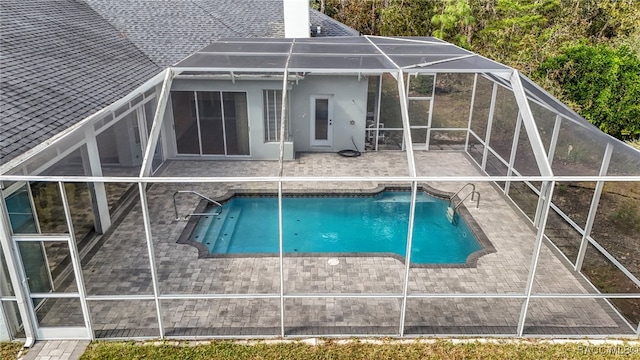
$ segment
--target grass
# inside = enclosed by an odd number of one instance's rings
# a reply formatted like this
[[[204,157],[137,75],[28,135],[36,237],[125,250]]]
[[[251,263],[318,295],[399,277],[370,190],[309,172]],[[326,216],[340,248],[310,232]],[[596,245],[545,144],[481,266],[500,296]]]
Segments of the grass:
[[[250,345],[227,341],[219,341],[203,344],[168,342],[145,343],[127,342],[95,342],[90,345],[81,360],[104,359],[260,359],[436,359],[529,359],[533,360],[546,359],[630,359],[640,357],[640,346],[631,344],[597,346],[573,343],[563,344],[552,344],[541,342],[501,342],[483,343],[477,342],[459,343],[443,340],[432,342],[418,342],[404,343],[389,341],[378,344],[357,340],[342,342],[328,340],[319,345],[308,345],[302,342],[266,343],[260,342]]]
[[[23,344],[22,343],[14,342],[0,342],[0,359],[17,359],[18,354],[21,349],[23,348]]]

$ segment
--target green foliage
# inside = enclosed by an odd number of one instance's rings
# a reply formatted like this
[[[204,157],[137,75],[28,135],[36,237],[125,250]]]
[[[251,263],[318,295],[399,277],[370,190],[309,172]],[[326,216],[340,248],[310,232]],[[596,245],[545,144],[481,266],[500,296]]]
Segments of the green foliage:
[[[472,10],[467,0],[447,0],[446,5],[443,9],[441,14],[434,15],[431,19],[431,23],[439,28],[433,31],[433,36],[437,37],[456,44],[465,48],[470,48],[473,31],[473,27],[475,23],[475,19],[472,15]]]
[[[638,93],[638,80],[636,66],[628,62],[634,53],[640,55],[640,1],[634,0],[379,0],[311,0],[311,5],[364,34],[390,36],[436,36],[470,49],[482,55],[518,69],[574,108],[583,116],[610,134],[625,139],[639,138]],[[574,47],[578,43],[596,48],[603,43],[619,49],[615,55],[593,50],[593,59],[576,51],[568,54],[565,49]]]
[[[310,0],[311,7],[318,10],[331,17],[357,30],[366,35],[375,35],[379,33],[379,14],[380,8],[384,7],[387,0]]]
[[[528,64],[535,62],[539,63],[539,46],[549,40],[556,30],[553,21],[557,16],[560,10],[560,0],[498,0],[494,10],[494,16],[488,18],[483,29],[477,34],[481,52],[492,58],[509,64],[528,72]]]
[[[427,36],[432,33],[431,19],[436,9],[433,5],[434,1],[420,0],[409,1],[403,0],[387,0],[384,7],[379,9],[380,35],[391,36]]]
[[[556,84],[562,96],[577,106],[581,115],[605,132],[618,138],[627,138],[634,139],[640,137],[640,105],[638,101],[640,97],[640,58],[626,47],[622,47],[616,50],[605,45],[592,46],[580,44],[565,49],[560,55],[546,59],[539,68],[536,75]]]

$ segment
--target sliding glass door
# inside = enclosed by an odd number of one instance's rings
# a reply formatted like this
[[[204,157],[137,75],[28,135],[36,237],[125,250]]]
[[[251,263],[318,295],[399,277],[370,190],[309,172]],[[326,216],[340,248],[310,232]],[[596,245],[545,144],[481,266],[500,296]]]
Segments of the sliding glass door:
[[[245,92],[195,92],[175,91],[171,94],[173,110],[177,149],[178,154],[237,156],[245,156],[250,155],[248,115],[247,110],[247,97]]]

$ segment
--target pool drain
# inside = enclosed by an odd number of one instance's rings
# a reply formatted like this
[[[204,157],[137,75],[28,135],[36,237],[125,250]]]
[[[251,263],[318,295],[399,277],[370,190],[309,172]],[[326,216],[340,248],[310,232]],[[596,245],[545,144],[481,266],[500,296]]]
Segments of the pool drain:
[[[332,266],[335,266],[339,264],[339,260],[336,258],[331,258],[328,260],[328,264]]]

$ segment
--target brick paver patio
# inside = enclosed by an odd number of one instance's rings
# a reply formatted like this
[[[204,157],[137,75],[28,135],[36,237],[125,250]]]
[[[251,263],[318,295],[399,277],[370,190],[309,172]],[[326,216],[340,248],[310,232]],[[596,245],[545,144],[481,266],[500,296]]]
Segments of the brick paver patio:
[[[176,190],[195,190],[214,198],[235,191],[276,192],[277,183],[249,183],[184,184],[153,184],[147,190],[160,295],[209,294],[264,294],[265,298],[189,299],[161,299],[163,325],[167,335],[181,336],[198,335],[207,336],[280,335],[280,300],[277,296],[280,290],[278,257],[228,258],[199,258],[196,247],[176,243],[187,222],[175,220],[172,195]],[[409,276],[409,294],[524,294],[535,238],[533,227],[510,205],[496,188],[488,183],[476,183],[482,196],[479,210],[469,202],[468,210],[495,248],[495,252],[479,258],[475,267],[412,267]],[[364,294],[402,294],[405,266],[398,258],[383,256],[362,257],[338,256],[339,265],[328,265],[329,256],[284,257],[285,294],[345,293]],[[140,203],[136,200],[128,214],[105,235],[98,245],[83,261],[83,275],[88,295],[152,295],[153,290]],[[285,299],[285,329],[289,335],[365,334],[397,334],[402,301],[396,298],[309,297]],[[410,298],[407,303],[406,330],[407,334],[515,334],[520,313],[522,298]],[[632,331],[604,300],[555,298],[531,300],[525,331],[529,334],[627,334]],[[379,152],[348,159],[332,154],[301,154],[298,159],[285,163],[284,174],[291,176],[391,176],[408,175],[406,154],[402,152]],[[159,336],[154,300],[103,301],[91,300],[89,304],[97,337]],[[162,170],[163,176],[276,176],[278,163],[271,161],[222,161],[172,160]],[[533,293],[584,293],[595,292],[581,275],[571,270],[551,247],[545,244],[542,249]],[[463,152],[415,152],[419,175],[480,175]],[[373,191],[381,185],[369,182],[321,183],[283,184],[284,191]],[[82,321],[79,303],[59,301],[46,307],[51,310],[41,316],[48,323]],[[195,210],[199,199],[186,195],[179,202],[181,215]],[[464,183],[436,182],[427,185],[442,191],[456,192]]]

